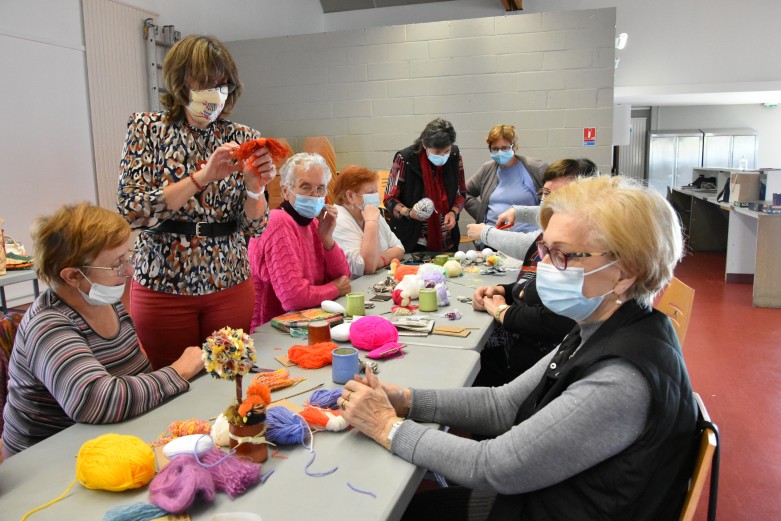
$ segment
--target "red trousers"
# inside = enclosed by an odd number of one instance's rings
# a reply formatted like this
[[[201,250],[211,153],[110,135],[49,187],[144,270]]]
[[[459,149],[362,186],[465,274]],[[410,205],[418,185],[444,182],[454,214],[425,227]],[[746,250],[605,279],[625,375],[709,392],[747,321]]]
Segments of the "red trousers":
[[[155,370],[169,365],[180,357],[186,347],[195,345],[200,346],[211,333],[223,327],[241,328],[249,333],[255,297],[254,287],[250,279],[235,286],[206,295],[179,295],[157,292],[139,284],[134,279],[131,284],[130,299],[130,313],[135,325],[138,338],[152,365]]]

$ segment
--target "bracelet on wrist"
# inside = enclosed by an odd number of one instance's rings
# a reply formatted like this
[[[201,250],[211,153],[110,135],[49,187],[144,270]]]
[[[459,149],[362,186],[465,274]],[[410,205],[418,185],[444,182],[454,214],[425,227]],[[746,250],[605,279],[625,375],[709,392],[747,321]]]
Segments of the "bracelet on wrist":
[[[190,179],[199,191],[202,191],[206,188],[200,184],[195,178],[193,173],[189,173],[189,177]]]

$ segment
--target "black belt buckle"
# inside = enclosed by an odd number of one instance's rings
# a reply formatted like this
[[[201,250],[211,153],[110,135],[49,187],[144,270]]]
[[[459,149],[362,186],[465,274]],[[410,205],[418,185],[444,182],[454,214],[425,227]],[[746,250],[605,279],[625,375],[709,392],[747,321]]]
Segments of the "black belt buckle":
[[[195,236],[200,238],[205,236],[200,233],[200,226],[209,224],[210,223],[200,221],[202,222],[199,222],[195,223]]]

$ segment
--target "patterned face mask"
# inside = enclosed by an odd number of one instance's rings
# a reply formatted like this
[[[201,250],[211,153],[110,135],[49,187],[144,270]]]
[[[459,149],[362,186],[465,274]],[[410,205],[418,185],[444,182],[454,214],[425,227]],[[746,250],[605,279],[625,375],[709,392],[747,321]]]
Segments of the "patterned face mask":
[[[211,89],[199,90],[190,89],[190,103],[185,107],[189,115],[198,122],[205,124],[209,124],[216,120],[224,107],[228,94],[222,92],[222,89],[216,88]]]

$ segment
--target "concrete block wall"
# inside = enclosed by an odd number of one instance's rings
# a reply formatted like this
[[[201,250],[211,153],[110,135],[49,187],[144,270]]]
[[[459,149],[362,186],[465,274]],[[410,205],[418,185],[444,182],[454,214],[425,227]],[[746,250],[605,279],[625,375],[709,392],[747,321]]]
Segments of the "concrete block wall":
[[[614,71],[615,8],[528,14],[360,29],[335,32],[228,42],[246,88],[231,117],[260,130],[266,136],[285,136],[298,152],[307,136],[326,135],[335,147],[338,169],[355,162],[376,169],[389,169],[395,152],[411,144],[429,120],[442,116],[454,123],[468,178],[489,158],[484,137],[498,123],[515,125],[519,133],[520,153],[550,161],[567,157],[588,156],[604,171],[610,171],[611,155]],[[583,127],[597,127],[597,147],[583,147]]]

